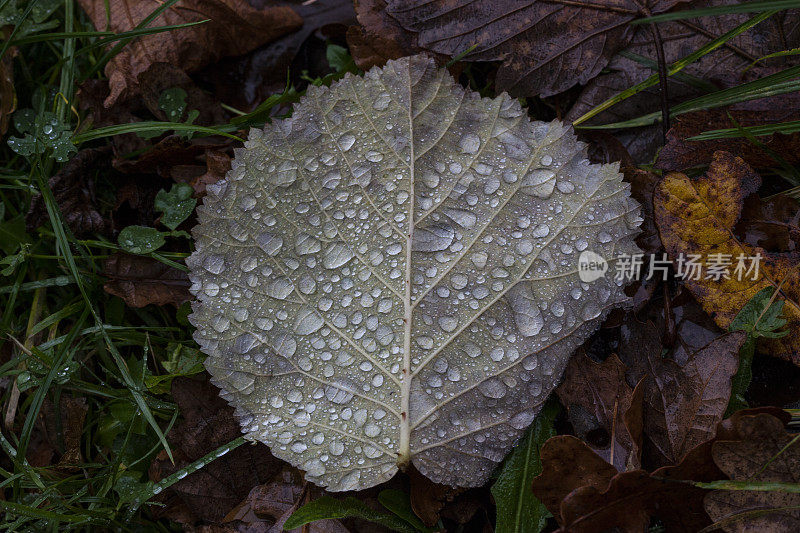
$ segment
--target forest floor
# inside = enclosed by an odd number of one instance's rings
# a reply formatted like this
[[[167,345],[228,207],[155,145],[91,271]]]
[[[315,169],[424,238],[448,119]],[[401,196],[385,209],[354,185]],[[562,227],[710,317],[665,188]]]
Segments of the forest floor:
[[[305,531],[600,532],[800,531],[800,450],[793,428],[800,415],[800,17],[798,1],[659,1],[531,2],[523,9],[510,0],[451,9],[451,2],[309,0],[0,0],[0,349],[2,528],[9,531],[109,530],[235,532],[280,531],[287,519]],[[632,309],[615,311],[571,359],[564,376],[532,427],[483,488],[457,489],[436,485],[412,469],[377,487],[354,494],[326,494],[261,444],[245,444],[232,410],[209,381],[188,318],[192,296],[185,261],[194,248],[190,233],[207,187],[223,179],[249,130],[289,115],[310,85],[324,85],[415,52],[430,54],[463,85],[489,98],[506,91],[518,99],[532,120],[571,122],[594,163],[618,162],[645,219],[637,243],[644,253],[640,278],[628,286]],[[700,223],[674,199],[706,214]]]

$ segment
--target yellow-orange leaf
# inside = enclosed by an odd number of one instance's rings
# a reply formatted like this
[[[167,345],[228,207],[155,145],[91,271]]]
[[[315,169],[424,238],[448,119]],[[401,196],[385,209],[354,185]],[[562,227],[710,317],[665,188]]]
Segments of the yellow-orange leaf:
[[[705,267],[700,279],[683,279],[685,284],[720,327],[727,328],[739,311],[755,293],[767,286],[781,287],[780,297],[785,299],[784,314],[789,321],[789,335],[771,342],[770,352],[800,365],[800,276],[800,259],[797,254],[771,253],[763,248],[751,246],[738,240],[733,229],[739,218],[745,197],[757,190],[761,183],[760,177],[741,159],[727,152],[717,151],[706,174],[692,179],[681,173],[669,173],[656,187],[654,198],[655,218],[663,244],[673,261],[680,255],[699,254],[705,263],[712,254],[730,254],[732,264],[729,279],[708,279]],[[741,254],[748,258],[761,254],[762,258],[756,277],[752,274],[740,278],[732,273]]]

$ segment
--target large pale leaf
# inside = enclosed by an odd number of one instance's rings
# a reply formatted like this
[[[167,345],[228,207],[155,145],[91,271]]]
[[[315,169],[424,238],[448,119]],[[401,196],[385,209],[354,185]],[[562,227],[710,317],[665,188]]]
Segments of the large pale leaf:
[[[195,338],[209,356],[205,365],[236,410],[247,438],[268,443],[274,454],[304,469],[309,480],[334,490],[360,489],[385,481],[410,462],[435,482],[465,486],[481,486],[529,425],[560,377],[569,355],[599,324],[610,309],[627,301],[612,268],[591,284],[579,281],[578,256],[590,251],[607,258],[638,251],[632,239],[640,223],[639,210],[616,166],[590,165],[584,147],[562,123],[531,122],[517,102],[505,95],[489,100],[462,88],[427,58],[416,56],[391,62],[360,77],[348,76],[330,88],[311,87],[290,118],[251,132],[225,180],[209,187],[195,233],[197,250],[188,261],[193,282]]]

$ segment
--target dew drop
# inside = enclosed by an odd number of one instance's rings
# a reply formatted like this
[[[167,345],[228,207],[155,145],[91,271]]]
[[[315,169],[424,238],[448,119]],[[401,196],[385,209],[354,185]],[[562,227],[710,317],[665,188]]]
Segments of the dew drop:
[[[293,327],[294,332],[300,335],[309,335],[321,329],[324,324],[324,320],[316,310],[304,306],[298,313],[296,320]]]
[[[479,150],[481,143],[480,139],[477,135],[473,134],[467,134],[461,137],[459,144],[461,149],[462,153],[474,154]]]
[[[263,232],[256,237],[256,243],[267,255],[274,256],[279,252],[283,244],[283,239],[280,237],[268,232]]]
[[[323,267],[330,269],[336,269],[346,264],[355,256],[348,246],[341,242],[337,242],[328,247],[324,254],[323,261]]]
[[[342,150],[346,152],[352,148],[356,140],[352,134],[344,134],[339,140],[339,145]]]
[[[496,378],[491,378],[479,384],[478,388],[481,393],[488,398],[497,399],[504,397],[507,391],[507,387],[503,382]]]

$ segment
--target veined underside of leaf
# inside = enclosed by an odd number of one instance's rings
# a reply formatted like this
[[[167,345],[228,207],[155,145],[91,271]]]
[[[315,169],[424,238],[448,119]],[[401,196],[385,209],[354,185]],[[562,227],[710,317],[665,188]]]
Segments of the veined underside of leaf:
[[[458,486],[481,486],[528,426],[559,379],[572,350],[597,328],[610,309],[628,301],[612,269],[598,280],[585,284],[578,277],[578,255],[589,250],[607,258],[639,251],[633,241],[642,218],[616,165],[591,165],[584,147],[562,123],[531,122],[517,102],[504,94],[489,100],[462,88],[425,56],[412,56],[369,71],[363,78],[348,76],[329,87],[311,87],[290,118],[252,132],[225,179],[209,188],[195,231],[196,251],[188,261],[193,282],[195,338],[209,356],[205,365],[236,410],[248,438],[269,444],[274,454],[304,469],[309,480],[333,490],[361,489],[385,481],[410,462],[433,481]]]

